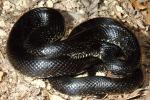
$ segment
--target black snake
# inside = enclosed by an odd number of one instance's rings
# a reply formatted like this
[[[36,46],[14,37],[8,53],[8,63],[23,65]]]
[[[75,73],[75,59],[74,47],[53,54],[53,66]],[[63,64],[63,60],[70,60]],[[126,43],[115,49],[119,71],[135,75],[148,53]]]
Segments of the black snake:
[[[110,18],[106,18],[102,17],[91,19],[87,21],[82,23],[73,29],[67,39],[62,39],[65,32],[64,18],[57,10],[50,8],[42,7],[40,8],[36,8],[27,12],[16,22],[11,31],[8,39],[7,46],[7,54],[10,61],[14,67],[22,73],[29,76],[41,78],[48,78],[52,86],[57,90],[63,93],[70,95],[93,95],[130,92],[134,90],[140,86],[143,82],[143,72],[141,67],[140,60],[141,56],[139,43],[133,33],[116,20]],[[96,71],[104,71],[111,72],[112,75],[115,75],[115,77],[107,76],[96,76]],[[88,72],[88,76],[84,77],[77,78],[74,76]]]

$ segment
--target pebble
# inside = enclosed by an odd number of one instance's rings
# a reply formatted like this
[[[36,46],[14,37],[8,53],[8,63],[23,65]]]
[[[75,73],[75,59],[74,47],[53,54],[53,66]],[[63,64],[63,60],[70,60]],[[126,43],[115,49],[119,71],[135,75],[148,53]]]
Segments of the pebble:
[[[51,95],[50,98],[50,100],[66,100],[64,99],[59,96],[55,95]]]
[[[45,3],[46,2],[42,1],[40,2],[39,2],[37,6],[39,7],[43,7]]]
[[[25,0],[18,0],[15,5],[16,7],[16,9],[21,10],[23,9],[21,8],[27,8],[28,6],[27,1]]]
[[[123,13],[124,12],[122,8],[123,7],[121,7],[117,5],[116,6],[116,10],[119,12]]]
[[[5,34],[7,34],[4,30],[0,29],[0,37],[3,37],[7,35]]]
[[[40,87],[45,88],[46,86],[45,82],[39,79],[37,79],[33,81],[30,83],[36,86],[36,87]]]
[[[0,19],[0,27],[5,27],[6,26],[4,21],[1,17]]]
[[[3,4],[3,10],[10,10],[11,7],[11,3],[8,1],[4,1]]]
[[[53,7],[53,2],[50,0],[49,0],[46,2],[46,6],[49,7]]]
[[[71,99],[69,100],[82,100],[82,97],[80,96],[74,96],[69,98]]]

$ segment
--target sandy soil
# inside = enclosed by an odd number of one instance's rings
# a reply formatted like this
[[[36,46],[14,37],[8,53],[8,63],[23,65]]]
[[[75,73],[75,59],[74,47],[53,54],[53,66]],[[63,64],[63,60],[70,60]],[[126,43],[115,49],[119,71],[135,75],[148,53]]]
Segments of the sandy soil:
[[[60,9],[62,13],[65,17],[67,29],[66,35],[68,35],[69,31],[75,26],[84,21],[88,19],[101,16],[114,18],[119,20],[123,22],[130,27],[137,37],[140,43],[142,51],[142,65],[145,70],[145,85],[142,87],[129,94],[115,95],[109,95],[103,99],[106,100],[135,100],[133,99],[140,100],[150,100],[150,71],[150,25],[150,1],[146,0],[0,0],[0,100],[99,100],[93,97],[71,97],[60,93],[51,88],[50,84],[47,81],[39,79],[34,79],[30,77],[27,77],[21,74],[14,70],[13,66],[11,66],[7,58],[6,53],[6,42],[10,31],[12,27],[17,20],[22,14],[31,9],[38,7],[51,7],[56,9]],[[64,13],[67,12],[68,14]]]

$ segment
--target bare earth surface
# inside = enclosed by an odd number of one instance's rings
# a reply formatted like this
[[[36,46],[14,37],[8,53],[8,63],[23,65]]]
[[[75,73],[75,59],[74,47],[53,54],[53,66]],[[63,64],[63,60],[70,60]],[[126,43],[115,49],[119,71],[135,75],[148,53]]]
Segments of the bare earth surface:
[[[103,99],[106,100],[135,100],[133,99],[140,100],[150,100],[150,25],[150,0],[0,0],[0,100],[99,100],[93,97],[71,97],[60,93],[51,88],[50,84],[46,81],[41,79],[34,79],[30,77],[27,77],[21,74],[14,70],[13,66],[11,66],[7,58],[6,53],[6,42],[10,31],[12,27],[17,20],[22,14],[31,9],[38,7],[50,7],[60,9],[62,14],[65,16],[67,30],[66,34],[67,36],[71,29],[80,23],[88,19],[100,16],[109,17],[117,19],[125,23],[125,25],[129,25],[132,30],[136,35],[140,43],[142,51],[142,65],[145,70],[145,82],[144,86],[136,90],[132,93],[128,94],[114,95],[109,95]]]

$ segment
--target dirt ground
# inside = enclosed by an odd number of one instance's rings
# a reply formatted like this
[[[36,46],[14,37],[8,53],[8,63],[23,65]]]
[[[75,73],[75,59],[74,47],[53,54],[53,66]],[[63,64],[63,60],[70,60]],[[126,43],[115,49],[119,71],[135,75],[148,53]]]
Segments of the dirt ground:
[[[142,51],[142,65],[145,70],[145,82],[144,86],[136,90],[132,93],[128,94],[114,95],[109,95],[103,99],[106,100],[150,100],[150,43],[150,0],[0,0],[0,100],[99,100],[93,97],[71,97],[60,93],[51,88],[50,84],[46,81],[41,79],[34,79],[30,77],[25,76],[16,71],[10,64],[7,58],[6,51],[6,42],[10,31],[12,27],[17,20],[22,14],[31,9],[38,7],[50,7],[61,10],[61,12],[65,17],[67,29],[66,36],[70,31],[71,29],[80,23],[88,19],[89,19],[101,16],[114,18],[124,23],[129,26],[136,35],[140,43]],[[66,11],[70,16],[65,13]]]

